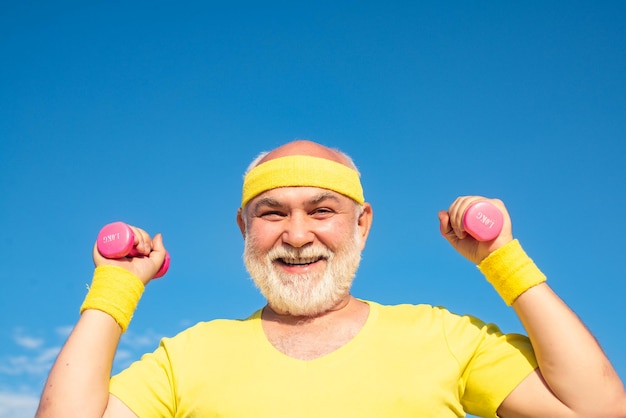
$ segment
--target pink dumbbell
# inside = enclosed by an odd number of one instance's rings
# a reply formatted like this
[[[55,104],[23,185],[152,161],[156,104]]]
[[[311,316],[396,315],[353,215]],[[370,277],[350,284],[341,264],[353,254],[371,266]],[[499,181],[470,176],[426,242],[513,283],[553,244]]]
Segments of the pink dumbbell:
[[[471,205],[466,211],[463,217],[463,224],[466,231],[478,241],[489,241],[494,239],[500,234],[503,224],[503,216],[500,210],[492,204],[486,201],[480,201]]]
[[[128,256],[134,256],[138,255],[134,247],[134,234],[131,228],[126,224],[122,222],[115,222],[104,226],[99,232],[97,240],[97,248],[100,254],[106,258],[113,259],[122,258]],[[168,270],[170,263],[170,258],[167,252],[164,261],[160,268],[157,272],[154,277],[158,278],[164,275]]]

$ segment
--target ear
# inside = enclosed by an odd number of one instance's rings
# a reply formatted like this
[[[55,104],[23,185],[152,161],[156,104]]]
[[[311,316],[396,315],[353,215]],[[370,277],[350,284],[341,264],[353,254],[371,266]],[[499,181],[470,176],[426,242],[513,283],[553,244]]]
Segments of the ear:
[[[369,232],[370,231],[373,219],[373,209],[369,203],[365,202],[363,205],[363,210],[361,214],[357,220],[357,225],[361,238],[361,250],[363,250],[365,246]]]
[[[239,227],[241,233],[245,240],[245,234],[246,232],[245,227],[245,223],[243,217],[244,216],[242,207],[241,209],[240,207],[237,212],[237,215],[236,220]]]

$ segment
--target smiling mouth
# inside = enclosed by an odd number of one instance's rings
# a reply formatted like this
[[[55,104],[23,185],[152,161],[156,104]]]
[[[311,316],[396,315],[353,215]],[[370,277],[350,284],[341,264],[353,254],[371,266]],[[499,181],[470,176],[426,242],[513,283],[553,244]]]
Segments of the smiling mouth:
[[[275,260],[280,263],[289,266],[307,266],[315,263],[322,260],[325,260],[325,257],[310,257],[306,258],[279,258]]]

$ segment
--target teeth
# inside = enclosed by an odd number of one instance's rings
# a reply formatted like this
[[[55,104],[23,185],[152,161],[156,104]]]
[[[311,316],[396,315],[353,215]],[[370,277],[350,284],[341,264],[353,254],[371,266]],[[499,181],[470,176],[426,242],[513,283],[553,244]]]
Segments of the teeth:
[[[319,258],[299,258],[295,259],[281,259],[282,262],[289,265],[304,265],[313,263],[319,260]]]

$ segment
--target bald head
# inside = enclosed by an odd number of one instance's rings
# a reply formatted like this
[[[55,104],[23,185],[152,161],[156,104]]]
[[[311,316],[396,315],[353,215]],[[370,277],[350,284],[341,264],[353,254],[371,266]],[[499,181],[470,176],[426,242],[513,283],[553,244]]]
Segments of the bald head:
[[[294,155],[304,155],[327,159],[347,166],[351,168],[355,168],[351,159],[345,154],[338,150],[329,148],[320,144],[306,140],[296,140],[285,144],[264,155],[257,163],[258,164],[277,158]]]
[[[265,151],[259,154],[249,165],[246,171],[246,175],[251,170],[258,165],[276,158],[295,155],[304,155],[313,157],[322,158],[342,164],[358,172],[358,169],[350,156],[343,152],[337,149],[327,147],[312,141],[299,139],[287,143],[278,147],[271,151]]]

